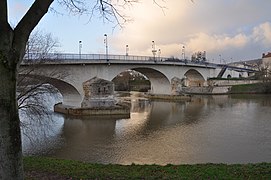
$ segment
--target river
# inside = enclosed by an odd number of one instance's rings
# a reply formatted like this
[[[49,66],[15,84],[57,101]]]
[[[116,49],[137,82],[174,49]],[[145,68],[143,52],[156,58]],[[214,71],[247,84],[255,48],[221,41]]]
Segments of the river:
[[[68,117],[52,112],[44,117],[42,121],[35,121],[27,128],[23,128],[23,153],[26,155],[37,155],[77,160],[95,163],[132,164],[184,164],[207,163],[244,163],[271,162],[271,96],[269,95],[194,96],[190,102],[171,102],[153,101],[137,96],[137,92],[130,95],[121,97],[131,100],[131,111],[130,118],[97,117],[82,118]],[[29,121],[25,117],[24,121]]]

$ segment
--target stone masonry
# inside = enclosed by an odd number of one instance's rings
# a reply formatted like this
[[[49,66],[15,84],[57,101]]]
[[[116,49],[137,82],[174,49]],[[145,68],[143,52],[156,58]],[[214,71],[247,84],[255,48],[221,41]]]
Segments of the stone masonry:
[[[114,97],[114,84],[113,82],[102,79],[95,77],[91,79],[84,82],[83,81],[84,98],[81,104],[81,107],[95,108],[104,107],[111,107],[115,106],[116,102],[115,98]]]

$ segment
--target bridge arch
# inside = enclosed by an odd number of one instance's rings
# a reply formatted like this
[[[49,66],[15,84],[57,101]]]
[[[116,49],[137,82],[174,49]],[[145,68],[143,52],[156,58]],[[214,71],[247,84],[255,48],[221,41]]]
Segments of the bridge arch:
[[[140,67],[131,67],[133,68],[126,69],[120,72],[119,73],[123,72],[123,71],[132,70],[139,72],[144,75],[148,78],[151,84],[151,93],[158,94],[170,94],[171,90],[171,87],[169,79],[161,72],[157,70],[152,68]],[[114,77],[113,76],[111,80],[113,80]]]
[[[57,89],[58,89],[61,94],[63,99],[63,103],[67,105],[77,105],[81,103],[82,98],[78,90],[72,85],[71,84],[59,79],[38,75],[25,74],[21,74],[20,73],[19,78],[22,77],[29,78],[36,81],[34,82],[37,83],[49,84],[53,86]]]
[[[202,74],[198,71],[194,69],[190,69],[184,74],[186,81],[186,86],[192,87],[199,86],[203,86],[205,82],[205,80]]]
[[[157,70],[150,68],[133,68],[132,70],[138,71],[139,72],[143,74],[150,80],[151,84],[151,93],[158,94],[169,94],[171,91],[171,87],[169,79],[161,72]]]

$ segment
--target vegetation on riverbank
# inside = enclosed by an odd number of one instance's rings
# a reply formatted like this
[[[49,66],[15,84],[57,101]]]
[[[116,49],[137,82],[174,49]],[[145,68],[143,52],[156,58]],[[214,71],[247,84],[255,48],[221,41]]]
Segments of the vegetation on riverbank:
[[[48,179],[271,179],[271,163],[243,164],[225,165],[227,164],[207,164],[185,165],[168,165],[164,166],[156,165],[114,165],[110,164],[106,165],[86,163],[77,161],[56,159],[43,157],[24,157],[24,163],[25,179],[40,179],[44,177]]]
[[[151,100],[162,101],[178,102],[179,101],[190,101],[191,99],[191,95],[162,95],[150,94],[146,94],[143,96]]]
[[[258,94],[267,94],[271,93],[271,83],[269,82],[263,82],[265,83],[251,84],[236,85],[232,86],[232,87],[230,91],[231,94],[235,94],[239,93],[240,95],[240,93],[244,94],[245,93],[249,94],[253,93]]]
[[[262,91],[259,84],[243,84],[241,85],[236,85],[232,86],[231,91],[230,89],[230,93],[262,93]]]

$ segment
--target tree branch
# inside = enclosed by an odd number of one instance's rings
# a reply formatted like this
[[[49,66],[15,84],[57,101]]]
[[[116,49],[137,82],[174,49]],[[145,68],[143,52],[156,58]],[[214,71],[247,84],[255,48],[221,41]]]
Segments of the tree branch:
[[[7,7],[7,0],[1,0],[0,3],[0,23],[1,25],[0,27],[5,24],[5,25],[9,24],[6,22],[8,22]]]
[[[7,4],[7,0],[1,0],[0,3],[0,40],[1,38],[0,44],[1,48],[8,49],[10,45],[11,39],[10,37],[12,37],[11,32],[12,34],[12,29],[9,24],[8,21]]]
[[[20,50],[20,56],[23,56],[24,52],[24,48],[21,48],[25,46],[30,34],[35,27],[39,22],[44,15],[48,12],[49,7],[52,3],[55,0],[35,0],[31,7],[30,8],[27,12],[22,19],[15,28],[14,31],[14,36],[13,47],[15,51],[19,49]],[[22,59],[21,57],[20,61]],[[14,62],[17,63],[19,62]]]

